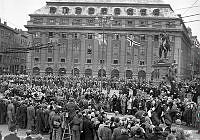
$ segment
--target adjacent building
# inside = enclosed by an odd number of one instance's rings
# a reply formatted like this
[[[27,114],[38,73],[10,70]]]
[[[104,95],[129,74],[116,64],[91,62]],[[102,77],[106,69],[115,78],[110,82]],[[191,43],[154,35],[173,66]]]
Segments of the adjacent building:
[[[1,19],[0,21],[0,74],[22,74],[26,73],[26,66],[27,54],[25,53],[20,53],[19,54],[18,49],[14,49],[16,50],[15,53],[9,51],[13,48],[17,48],[27,47],[28,42],[26,34],[21,30],[12,28],[7,25],[7,22],[1,23]]]
[[[157,80],[161,79],[168,74],[169,68],[172,64],[176,64],[175,72],[178,79],[186,79],[191,77],[191,49],[192,43],[190,39],[186,28],[180,15],[176,15],[170,5],[165,3],[161,0],[75,0],[49,0],[44,7],[40,8],[30,15],[30,19],[25,26],[32,35],[33,38],[32,45],[49,45],[49,47],[42,49],[36,49],[31,52],[30,68],[34,74],[47,74],[66,75],[93,76],[97,77],[98,76],[132,78],[136,78],[150,80]],[[171,48],[164,61],[164,65],[159,65],[159,61],[164,58],[159,58],[160,36],[163,32],[169,35],[170,44]],[[127,40],[128,37],[133,39],[133,43]]]

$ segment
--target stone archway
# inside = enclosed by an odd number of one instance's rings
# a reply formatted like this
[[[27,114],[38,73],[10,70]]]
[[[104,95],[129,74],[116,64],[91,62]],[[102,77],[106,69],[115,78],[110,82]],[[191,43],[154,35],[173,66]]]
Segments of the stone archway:
[[[128,79],[132,79],[133,73],[131,70],[126,70],[126,78]]]
[[[92,69],[85,69],[85,76],[87,77],[92,76]]]
[[[38,67],[34,67],[33,70],[33,74],[35,75],[39,75],[40,73],[40,69]]]
[[[119,78],[119,71],[117,69],[113,69],[111,72],[111,78]]]
[[[79,76],[80,71],[79,70],[78,68],[76,68],[72,69],[72,72],[71,72],[73,76]]]
[[[140,70],[138,73],[138,79],[141,80],[146,80],[146,72],[144,70]]]
[[[98,77],[102,77],[100,76],[105,77],[106,77],[106,71],[104,69],[100,69],[98,72]]]
[[[53,74],[53,69],[50,67],[49,67],[45,69],[45,74],[46,74],[48,75]]]
[[[66,73],[66,69],[64,68],[60,68],[58,72],[59,72],[59,75],[65,75]]]

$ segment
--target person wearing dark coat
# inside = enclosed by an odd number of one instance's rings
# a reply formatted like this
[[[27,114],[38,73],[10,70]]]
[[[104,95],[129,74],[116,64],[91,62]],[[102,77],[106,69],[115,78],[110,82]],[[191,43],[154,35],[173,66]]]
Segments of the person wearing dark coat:
[[[84,116],[83,119],[83,127],[81,136],[81,140],[94,140],[94,127],[88,116]]]
[[[17,136],[16,131],[16,126],[14,125],[13,124],[10,128],[11,133],[5,136],[4,139],[5,140],[19,140],[21,139]]]
[[[64,109],[66,110],[64,111],[67,111],[69,115],[69,118],[71,121],[76,114],[76,111],[80,109],[79,108],[77,104],[75,102],[74,104],[74,99],[73,98],[69,98],[69,102],[65,105]]]
[[[35,109],[31,103],[27,108],[27,129],[32,130],[34,129],[35,123]]]
[[[5,118],[6,114],[6,105],[4,101],[2,100],[0,100],[0,124],[5,124],[6,122],[5,120],[6,116]]]
[[[167,139],[163,136],[162,132],[162,128],[158,126],[157,126],[152,130],[154,130],[154,134],[153,132],[152,136],[149,137],[149,140],[163,140]]]
[[[43,123],[42,118],[43,120],[42,116],[43,112],[41,108],[41,107],[37,109],[36,112],[36,132],[37,134],[41,134],[42,132],[43,127]]]
[[[126,129],[122,129],[121,131],[121,135],[120,136],[115,139],[117,140],[128,140],[129,138],[129,137],[128,133]]]
[[[27,108],[25,104],[21,104],[17,109],[16,112],[17,122],[19,126],[19,128],[24,129],[26,128],[27,118]]]
[[[109,127],[109,122],[105,122],[105,124],[99,131],[99,138],[102,140],[111,140],[112,135],[112,131]]]

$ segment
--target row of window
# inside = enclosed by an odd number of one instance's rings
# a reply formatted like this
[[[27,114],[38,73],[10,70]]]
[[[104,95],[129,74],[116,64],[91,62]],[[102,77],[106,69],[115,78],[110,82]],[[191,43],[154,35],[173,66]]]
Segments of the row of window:
[[[92,59],[86,59],[86,63],[89,64],[93,63],[92,62]],[[113,62],[113,64],[119,64],[119,60],[118,59],[114,59]],[[139,65],[145,65],[145,61],[144,60],[140,60],[142,61],[139,61]],[[51,57],[47,58],[47,62],[51,63],[52,61],[53,63],[53,58],[49,58]],[[60,61],[61,63],[65,63],[66,61],[66,59],[65,58],[61,58]],[[78,64],[79,63],[79,59],[77,58],[75,58],[74,61],[75,64]],[[40,61],[38,57],[34,58],[34,61],[37,63]],[[132,62],[132,60],[128,59],[126,63],[127,64],[131,64]],[[104,64],[105,61],[103,60],[99,60],[100,65],[101,64]]]
[[[135,11],[134,10],[133,8],[128,8],[126,11],[127,15],[133,15]],[[83,11],[81,7],[76,7],[75,10],[75,14],[80,15],[82,12]],[[65,14],[69,14],[70,9],[67,7],[63,7],[62,9],[62,13]],[[95,14],[95,8],[91,7],[89,8],[88,9],[88,14],[91,15]],[[146,16],[147,14],[147,9],[140,9],[140,15],[142,16]],[[160,10],[158,9],[154,9],[152,14],[155,16],[159,16],[160,14]],[[101,14],[106,15],[108,14],[108,8],[101,8]],[[119,8],[115,8],[114,11],[114,15],[120,15],[121,13],[121,9]],[[50,7],[50,14],[55,14],[57,10],[57,8],[55,7]]]
[[[143,34],[139,35],[137,35],[137,39],[141,41],[143,41],[147,40],[147,36]],[[95,39],[95,33],[87,33],[87,39]],[[113,37],[112,39],[116,40],[120,40],[120,36],[121,38],[120,34],[115,33],[114,35],[113,33]],[[56,33],[54,32],[49,32],[48,35],[49,38],[54,38],[56,35]],[[65,39],[67,38],[67,34],[69,33],[59,33],[59,36],[61,36],[61,38]],[[153,41],[159,41],[160,37],[160,35],[153,35]],[[77,39],[80,37],[79,33],[73,33],[72,36],[72,38]],[[37,38],[41,37],[41,33],[40,32],[36,32],[35,35],[36,39]],[[170,41],[173,42],[174,42],[175,39],[174,36],[168,36],[170,37]],[[133,34],[129,34],[129,36],[134,36]],[[108,34],[105,34],[105,39],[107,35]]]
[[[14,36],[14,34],[6,31],[7,30],[1,29],[1,38],[5,38],[9,39],[9,43],[11,44],[12,43],[20,43],[22,45],[27,45],[28,44],[26,39],[25,39],[22,37]]]
[[[125,27],[156,27],[163,28],[161,27],[170,28],[174,28],[180,25],[173,20],[169,21],[153,20],[148,20],[140,19],[142,20],[126,19],[112,19],[114,20],[110,21],[110,25],[115,26],[120,26],[125,25]],[[47,25],[57,25],[58,22],[61,25],[65,25],[82,26],[102,26],[102,22],[99,21],[94,18],[85,18],[87,19],[75,18],[71,19],[67,18],[60,18],[59,20],[53,17],[49,17],[51,18],[47,18],[47,21],[45,21]],[[34,23],[32,24],[43,24],[44,20],[43,18],[36,18],[36,17],[30,20]],[[125,20],[124,24],[123,21],[123,20]]]

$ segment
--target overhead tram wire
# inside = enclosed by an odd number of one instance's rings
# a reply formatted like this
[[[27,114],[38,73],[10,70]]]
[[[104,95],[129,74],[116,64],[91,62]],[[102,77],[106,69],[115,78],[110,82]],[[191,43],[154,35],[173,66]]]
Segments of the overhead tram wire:
[[[175,9],[173,10],[178,10],[176,11],[181,10],[182,10],[190,8],[193,8],[200,7],[200,5],[196,6],[193,6],[181,8]]]
[[[200,20],[190,20],[192,21],[183,22],[186,23],[196,22],[200,21]]]
[[[192,5],[190,8],[186,9],[186,10],[183,14],[183,15],[191,9],[191,7],[195,6],[195,4],[200,0],[196,0]]]
[[[196,16],[200,15],[200,13],[196,14],[194,14],[186,16],[181,17],[183,18],[186,18],[194,16]]]

